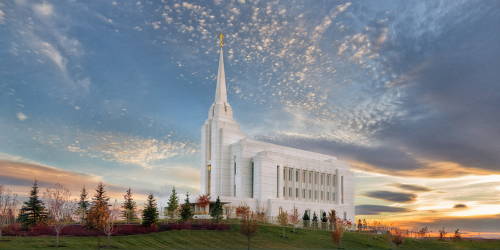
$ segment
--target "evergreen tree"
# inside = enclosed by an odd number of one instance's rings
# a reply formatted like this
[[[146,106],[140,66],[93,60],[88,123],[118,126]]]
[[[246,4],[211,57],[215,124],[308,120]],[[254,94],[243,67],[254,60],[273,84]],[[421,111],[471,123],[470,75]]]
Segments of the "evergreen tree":
[[[158,220],[158,211],[156,201],[154,198],[153,194],[149,194],[147,199],[146,206],[143,211],[142,218],[142,225],[145,226],[150,226],[156,224]]]
[[[25,228],[36,225],[40,223],[45,223],[47,218],[47,212],[45,207],[43,203],[40,199],[38,195],[39,191],[37,181],[35,180],[31,190],[29,199],[25,202],[22,207],[19,215],[18,220],[23,226]]]
[[[322,215],[321,216],[321,221],[325,223],[328,221],[327,215],[326,212],[323,211]]]
[[[193,217],[193,213],[191,207],[191,205],[189,199],[189,194],[186,194],[186,198],[184,204],[182,204],[181,209],[180,215],[182,221],[186,221],[192,218]]]
[[[318,218],[315,212],[313,213],[312,224],[313,228],[317,228],[318,226]]]
[[[109,204],[109,197],[105,194],[104,185],[105,184],[99,183],[96,189],[96,193],[92,199],[92,205],[89,211],[87,219],[87,225],[92,228],[103,229],[110,215]]]
[[[179,205],[177,194],[174,186],[171,193],[171,194],[169,198],[168,205],[165,212],[167,213],[164,215],[167,215],[171,217],[173,220],[175,213],[175,211],[178,209]]]
[[[87,222],[86,221],[88,212],[89,211],[90,203],[87,199],[88,194],[86,190],[85,185],[82,189],[79,202],[77,203],[78,207],[77,210],[77,214],[80,218],[80,221],[82,224]]]
[[[307,228],[308,226],[309,228],[310,222],[310,218],[308,210],[305,210],[302,218],[303,220],[303,227]]]
[[[219,196],[218,196],[214,205],[214,206],[210,212],[210,214],[214,221],[219,222],[222,216],[223,212],[223,210],[222,205],[220,201]]]
[[[123,218],[125,218],[127,224],[137,219],[136,212],[136,203],[133,199],[132,195],[131,188],[129,188],[124,196],[124,201],[122,205],[123,210],[122,214]]]

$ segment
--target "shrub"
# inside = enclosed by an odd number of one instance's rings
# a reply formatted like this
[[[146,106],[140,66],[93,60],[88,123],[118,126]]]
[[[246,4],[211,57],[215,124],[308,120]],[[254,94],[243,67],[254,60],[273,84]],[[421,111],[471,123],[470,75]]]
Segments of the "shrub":
[[[439,238],[440,240],[444,240],[446,236],[447,232],[445,231],[444,227],[440,230],[439,231]]]
[[[390,234],[391,242],[397,246],[399,246],[404,243],[404,238],[399,230],[397,230],[393,233],[388,233]]]
[[[460,233],[459,229],[456,229],[454,233],[454,238],[455,240],[459,240],[463,237],[461,237],[461,231]]]
[[[332,230],[331,235],[332,240],[339,248],[341,245],[341,243],[344,231],[344,228],[342,223],[337,221],[334,227],[334,230]]]

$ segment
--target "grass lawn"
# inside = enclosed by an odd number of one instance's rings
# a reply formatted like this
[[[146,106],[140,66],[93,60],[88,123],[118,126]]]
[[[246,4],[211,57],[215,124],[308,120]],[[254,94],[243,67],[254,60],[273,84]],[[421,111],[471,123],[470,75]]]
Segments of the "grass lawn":
[[[104,249],[211,249],[215,248],[224,249],[246,249],[247,243],[246,238],[240,234],[237,224],[229,231],[188,230],[170,231],[140,235],[112,237],[109,243],[105,237],[64,237],[60,243],[65,246],[61,249],[97,249],[100,241],[101,246],[110,245]],[[406,239],[403,245],[397,248],[380,235],[353,232],[344,234],[342,248],[347,249],[496,249],[500,249],[500,240],[475,240],[447,241]],[[290,249],[294,248],[313,249],[333,249],[337,247],[332,243],[329,233],[324,231],[298,230],[297,233],[287,232],[287,238],[280,237],[281,228],[274,226],[260,226],[258,233],[251,241],[251,248],[270,249]],[[0,249],[56,249],[52,246],[55,241],[55,237],[3,237],[0,241]]]

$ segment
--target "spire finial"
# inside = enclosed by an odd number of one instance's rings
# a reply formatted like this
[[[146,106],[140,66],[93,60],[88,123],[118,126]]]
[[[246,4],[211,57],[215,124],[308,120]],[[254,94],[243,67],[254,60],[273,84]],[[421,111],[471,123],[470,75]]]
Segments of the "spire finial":
[[[219,36],[219,43],[221,49],[224,45],[224,37],[223,33],[220,33]]]

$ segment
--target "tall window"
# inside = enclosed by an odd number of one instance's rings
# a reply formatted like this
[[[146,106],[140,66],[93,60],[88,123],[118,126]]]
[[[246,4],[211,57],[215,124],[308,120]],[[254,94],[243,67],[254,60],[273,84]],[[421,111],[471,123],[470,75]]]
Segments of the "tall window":
[[[312,172],[309,172],[309,183],[313,184],[312,183]]]
[[[344,179],[343,177],[345,176],[341,176],[341,203],[344,204]]]
[[[302,189],[302,198],[305,199],[306,197],[306,190],[304,189]]]
[[[331,185],[330,184],[330,180],[331,176],[329,173],[327,176],[327,186]]]
[[[236,172],[237,174],[236,169],[237,169],[236,164],[236,159],[234,156],[234,169],[233,184],[233,196],[236,196]]]
[[[211,192],[210,188],[211,186],[211,166],[209,163],[207,166],[207,193],[210,194]]]
[[[293,171],[290,167],[289,172],[289,181],[292,181]]]
[[[300,189],[296,188],[296,198],[299,198],[299,190]]]
[[[290,186],[289,189],[288,196],[291,197],[292,197],[292,189]]]
[[[254,198],[254,163],[252,160],[251,165],[251,198]]]
[[[279,164],[276,169],[277,169],[276,184],[276,193],[278,199],[279,197]]]
[[[296,182],[299,182],[299,170],[296,170]]]
[[[283,180],[286,180],[286,167],[283,167]]]
[[[303,183],[306,183],[306,172],[308,172],[304,170],[303,173]]]
[[[324,174],[321,174],[321,178],[320,176],[321,180],[321,185],[324,185]]]

